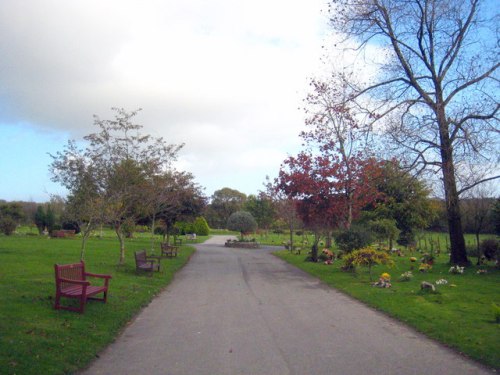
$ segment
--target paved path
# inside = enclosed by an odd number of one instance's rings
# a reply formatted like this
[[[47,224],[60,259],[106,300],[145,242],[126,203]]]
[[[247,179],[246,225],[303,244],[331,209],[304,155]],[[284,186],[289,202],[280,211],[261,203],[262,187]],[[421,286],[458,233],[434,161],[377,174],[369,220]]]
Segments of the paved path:
[[[268,249],[254,250],[228,249],[221,246],[225,237],[216,237],[197,247],[197,251],[187,266],[177,274],[172,284],[144,310],[113,344],[109,346],[84,374],[110,374],[235,375],[239,374],[272,375],[290,374],[303,375],[337,374],[342,375],[401,375],[490,374],[493,373],[471,362],[404,326],[328,287],[270,254]]]

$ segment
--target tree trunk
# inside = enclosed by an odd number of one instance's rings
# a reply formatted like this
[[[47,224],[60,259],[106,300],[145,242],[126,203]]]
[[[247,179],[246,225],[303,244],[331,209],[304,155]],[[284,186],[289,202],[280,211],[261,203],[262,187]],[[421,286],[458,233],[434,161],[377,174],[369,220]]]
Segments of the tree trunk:
[[[453,150],[449,134],[448,124],[443,110],[438,112],[438,122],[440,135],[443,182],[444,186],[448,224],[449,229],[450,245],[451,249],[450,262],[452,264],[464,266],[469,264],[465,248],[465,244],[461,220],[458,192],[457,192],[453,158]]]
[[[311,258],[312,262],[317,262],[318,260],[318,244],[320,239],[320,235],[317,230],[314,233],[314,240],[313,245],[311,249]]]
[[[120,245],[120,253],[119,264],[120,266],[125,264],[125,239],[121,229],[121,224],[115,224],[115,231],[117,235]]]
[[[480,246],[480,232],[479,230],[475,232],[476,237],[477,255],[477,263],[475,264],[480,265],[481,263],[481,258],[482,256]]]
[[[86,243],[91,232],[92,227],[91,226],[91,222],[88,222],[85,226],[81,233],[82,235],[81,251],[80,256],[80,260],[82,261],[84,260],[86,245]]]
[[[155,219],[156,215],[154,213],[152,217],[151,234],[151,252],[154,253],[154,247],[155,225]]]

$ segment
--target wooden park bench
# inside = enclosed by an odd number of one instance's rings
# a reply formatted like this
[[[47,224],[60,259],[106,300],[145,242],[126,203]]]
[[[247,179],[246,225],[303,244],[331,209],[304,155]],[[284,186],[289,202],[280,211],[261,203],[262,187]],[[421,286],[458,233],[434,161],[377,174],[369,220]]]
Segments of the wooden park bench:
[[[161,243],[161,256],[164,257],[173,257],[178,255],[179,247],[174,245],[171,245],[167,243]]]
[[[106,302],[109,283],[109,279],[112,279],[111,275],[96,274],[85,272],[85,265],[82,260],[80,263],[68,264],[63,265],[55,264],[55,272],[56,294],[54,309],[63,309],[83,313],[85,308],[86,301],[89,299]],[[80,303],[79,307],[64,306],[60,303],[62,297],[68,298],[79,299]],[[104,279],[104,285],[96,286],[87,281],[87,277],[101,278]],[[103,298],[90,297],[102,293],[103,293]]]
[[[144,250],[133,253],[135,254],[136,267],[136,271],[150,272],[152,277],[153,271],[160,271],[160,258],[162,257],[156,256],[148,256]]]

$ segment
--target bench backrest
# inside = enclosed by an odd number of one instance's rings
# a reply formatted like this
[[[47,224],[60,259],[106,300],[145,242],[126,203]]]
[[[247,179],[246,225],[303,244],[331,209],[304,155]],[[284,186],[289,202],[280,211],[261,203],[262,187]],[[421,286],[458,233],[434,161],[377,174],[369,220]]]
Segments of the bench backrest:
[[[135,252],[135,259],[137,264],[142,264],[146,262],[147,262],[147,260],[146,251],[138,251],[140,252]]]
[[[70,286],[72,285],[61,281],[61,278],[73,280],[85,280],[85,265],[83,261],[72,264],[65,264],[63,265],[55,264],[55,271],[56,285],[60,286],[61,288],[65,288],[66,286]]]

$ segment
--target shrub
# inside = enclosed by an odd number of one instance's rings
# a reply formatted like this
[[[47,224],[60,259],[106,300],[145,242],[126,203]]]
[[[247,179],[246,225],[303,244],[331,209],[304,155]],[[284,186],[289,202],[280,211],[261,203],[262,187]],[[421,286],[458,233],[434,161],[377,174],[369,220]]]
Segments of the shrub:
[[[486,239],[480,242],[481,253],[489,260],[498,260],[500,257],[500,245],[498,240],[494,239]]]
[[[351,251],[363,248],[369,245],[372,241],[371,233],[368,230],[360,228],[351,228],[351,229],[340,233],[335,239],[337,244],[340,249],[346,252],[351,252]]]
[[[371,270],[373,266],[382,264],[392,266],[394,263],[390,257],[387,253],[383,251],[379,251],[369,248],[364,248],[359,250],[353,251],[348,258],[353,266],[363,266],[368,267],[369,271],[370,279],[371,281],[372,277]]]
[[[77,234],[80,233],[80,228],[77,222],[71,221],[64,221],[61,226],[63,230],[74,230],[76,235]]]
[[[17,226],[15,222],[12,218],[8,217],[0,217],[0,229],[4,234],[8,236],[12,234],[15,230]]]
[[[209,230],[210,230],[207,222],[204,217],[197,217],[192,225],[193,232],[201,236],[205,236],[209,235]]]
[[[495,321],[496,323],[500,323],[500,306],[499,306],[494,303],[492,303],[492,307]]]
[[[249,233],[255,231],[257,227],[257,223],[253,216],[249,212],[245,211],[237,211],[232,214],[229,218],[227,224],[227,229],[240,232],[242,237],[244,233]]]

